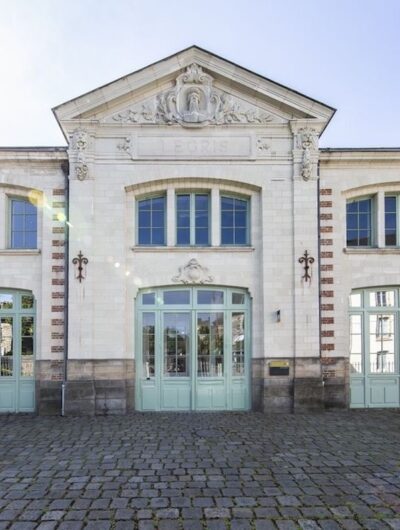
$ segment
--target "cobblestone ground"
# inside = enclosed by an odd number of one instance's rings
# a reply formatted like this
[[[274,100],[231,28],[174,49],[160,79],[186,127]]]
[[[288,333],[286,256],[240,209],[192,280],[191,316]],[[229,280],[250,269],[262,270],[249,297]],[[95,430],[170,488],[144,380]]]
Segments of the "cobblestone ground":
[[[313,415],[265,415],[254,413],[175,414],[171,413],[145,414],[138,413],[123,417],[75,418],[52,418],[25,416],[0,416],[0,529],[102,529],[226,530],[359,529],[400,528],[400,411],[356,411]]]

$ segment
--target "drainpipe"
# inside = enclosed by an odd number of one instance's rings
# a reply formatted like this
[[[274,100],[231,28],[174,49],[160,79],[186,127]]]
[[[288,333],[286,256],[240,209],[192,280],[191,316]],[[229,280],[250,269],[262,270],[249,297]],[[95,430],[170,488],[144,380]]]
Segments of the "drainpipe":
[[[61,396],[62,400],[61,405],[61,416],[65,416],[65,394],[68,372],[68,311],[69,289],[69,212],[69,163],[68,161],[61,165],[64,173],[65,187],[65,216],[66,216],[64,240],[65,245],[64,248],[64,347],[63,370],[62,392]]]

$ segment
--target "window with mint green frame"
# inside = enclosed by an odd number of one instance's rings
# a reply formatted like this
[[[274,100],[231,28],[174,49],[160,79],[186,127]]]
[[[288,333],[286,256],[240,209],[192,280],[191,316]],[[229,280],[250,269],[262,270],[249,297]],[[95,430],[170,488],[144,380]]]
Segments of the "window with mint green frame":
[[[138,410],[249,410],[250,404],[250,298],[245,289],[213,287],[177,287],[148,289],[139,292],[136,303],[136,363],[137,369],[136,402]]]
[[[250,244],[250,229],[249,225],[250,219],[250,203],[249,199],[238,196],[221,195],[220,202],[221,232],[221,245],[244,246]]]
[[[0,290],[0,413],[17,412],[33,412],[35,408],[35,381],[34,377],[35,355],[35,342],[36,338],[35,327],[36,309],[34,297],[30,292],[11,290]]]
[[[137,201],[137,241],[138,245],[149,246],[164,246],[166,243],[166,199],[165,195],[158,195],[160,196],[147,197]]]
[[[27,199],[23,198],[10,198],[10,213],[9,224],[10,228],[9,243],[10,248],[17,249],[33,249],[37,248],[37,207]]]
[[[349,336],[350,350],[349,354],[350,376],[350,406],[354,408],[375,407],[400,407],[399,328],[400,320],[399,287],[385,287],[355,290],[350,294]]]
[[[399,204],[399,198],[397,194],[386,194],[384,202],[385,213],[385,246],[399,246],[399,216],[398,212]]]
[[[351,199],[346,202],[346,243],[348,247],[369,247],[373,246],[375,237],[374,230],[374,201],[372,197],[361,197],[363,198]]]
[[[178,193],[176,196],[176,241],[178,246],[208,246],[210,243],[210,199],[208,193],[192,192],[194,193]]]

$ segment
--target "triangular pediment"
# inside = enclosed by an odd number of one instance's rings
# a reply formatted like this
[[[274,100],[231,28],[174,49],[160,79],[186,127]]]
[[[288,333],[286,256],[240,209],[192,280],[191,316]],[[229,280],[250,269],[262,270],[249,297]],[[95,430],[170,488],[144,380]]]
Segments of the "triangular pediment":
[[[172,56],[76,98],[53,109],[57,119],[66,133],[73,122],[93,122],[106,124],[171,125],[179,125],[185,127],[202,127],[208,125],[225,125],[229,124],[252,125],[266,125],[270,123],[285,123],[290,120],[303,119],[314,119],[327,124],[334,113],[334,109],[236,65],[194,46]]]

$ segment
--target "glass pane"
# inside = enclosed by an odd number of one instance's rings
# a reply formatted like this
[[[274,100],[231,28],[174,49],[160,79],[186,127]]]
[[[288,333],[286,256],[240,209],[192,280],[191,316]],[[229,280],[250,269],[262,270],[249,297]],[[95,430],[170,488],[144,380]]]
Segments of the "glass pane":
[[[222,377],[224,373],[224,326],[223,313],[198,313],[197,322],[197,347],[198,377]]]
[[[223,304],[224,302],[224,292],[222,291],[204,290],[200,290],[198,291],[197,292],[197,303],[200,304]]]
[[[144,377],[148,378],[155,376],[155,313],[143,313],[142,318],[142,342],[143,364],[143,371]]]
[[[34,304],[34,299],[32,295],[22,295],[21,300],[21,305],[22,309],[29,309],[33,308]]]
[[[188,194],[186,195],[178,195],[177,198],[177,209],[178,211],[185,210],[189,211],[190,209],[190,195]]]
[[[149,228],[145,228],[139,227],[139,245],[147,245],[151,243],[151,229]]]
[[[224,244],[233,244],[234,242],[234,233],[232,228],[222,228],[221,233],[221,243]]]
[[[350,307],[361,307],[361,293],[352,293],[350,296]]]
[[[188,211],[178,211],[177,214],[177,222],[178,228],[190,228],[190,212]]]
[[[36,231],[37,223],[37,219],[36,215],[29,215],[25,216],[25,230],[30,231]]]
[[[238,228],[238,226],[235,230],[235,244],[242,245],[246,244],[247,242],[247,232],[246,228]]]
[[[373,307],[394,307],[394,291],[385,291],[381,290],[383,291],[378,291],[369,293],[369,305]]]
[[[0,319],[0,376],[13,376],[13,321],[12,317],[4,317]]]
[[[190,245],[190,228],[178,228],[177,231],[177,244],[180,245]]]
[[[351,315],[350,318],[350,367],[351,373],[363,373],[362,360],[362,324],[361,315]]]
[[[165,235],[164,228],[153,228],[152,231],[152,239],[151,243],[154,245],[164,245],[165,243]]]
[[[200,211],[200,210],[204,211],[208,211],[209,200],[209,196],[206,194],[196,194],[195,197],[195,205],[196,211]]]
[[[390,314],[381,314],[377,315],[369,315],[369,342],[370,364],[369,368],[371,373],[395,373],[394,350],[394,343],[395,339],[394,334],[394,315]]]
[[[188,313],[164,313],[164,376],[176,377],[189,376],[190,346],[190,319],[191,315]]]
[[[21,320],[21,376],[28,377],[33,377],[34,367],[34,344],[33,340],[34,328],[34,321],[33,317],[22,317]]]
[[[24,214],[25,210],[25,202],[27,201],[14,199],[12,201],[12,214]]]
[[[142,304],[147,305],[154,305],[155,303],[155,293],[143,293],[142,296]]]
[[[167,305],[181,304],[186,305],[190,303],[190,291],[188,290],[184,290],[180,291],[164,291],[163,296],[164,304]]]
[[[23,232],[13,232],[12,235],[11,246],[16,249],[19,248],[24,248],[24,241]]]
[[[209,243],[209,239],[208,228],[197,228],[195,231],[195,244],[198,245],[208,245]]]
[[[0,309],[12,309],[13,307],[13,295],[9,294],[0,294]]]
[[[13,215],[12,220],[12,230],[15,231],[23,231],[24,229],[24,216],[20,215]]]
[[[245,302],[245,297],[244,293],[234,293],[236,292],[232,293],[232,304],[239,304],[243,305]]]
[[[240,376],[244,375],[245,371],[245,352],[244,348],[245,340],[245,317],[244,313],[233,313],[232,316],[232,376]]]
[[[26,232],[25,235],[25,248],[36,248],[37,244],[37,237],[36,232]]]
[[[151,212],[149,211],[139,211],[139,215],[138,219],[140,228],[150,228],[151,226]]]

